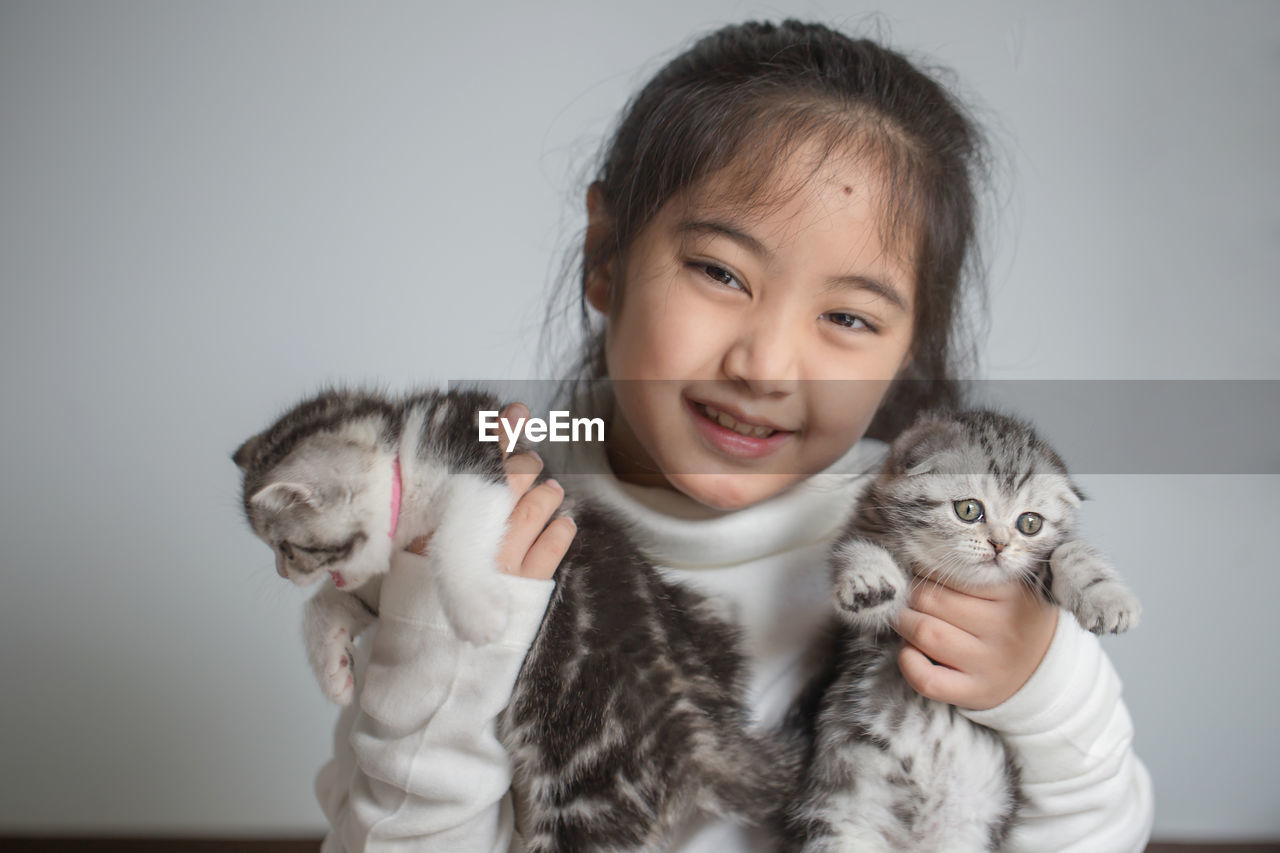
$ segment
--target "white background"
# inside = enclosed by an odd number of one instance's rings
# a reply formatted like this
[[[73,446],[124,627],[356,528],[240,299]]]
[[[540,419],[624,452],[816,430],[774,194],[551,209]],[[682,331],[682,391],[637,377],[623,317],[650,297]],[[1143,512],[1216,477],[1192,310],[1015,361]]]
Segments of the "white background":
[[[231,449],[301,394],[331,380],[380,380],[392,388],[464,378],[531,378],[546,289],[581,230],[584,181],[601,137],[629,94],[694,34],[741,18],[795,15],[882,34],[894,45],[952,68],[995,134],[1007,165],[994,240],[986,374],[995,378],[1280,379],[1277,278],[1280,267],[1280,4],[1268,2],[991,3],[897,2],[874,18],[862,3],[631,2],[484,3],[471,12],[419,3],[0,3],[0,478],[0,831],[319,835],[311,777],[328,753],[332,711],[311,681],[297,632],[303,594],[275,577],[269,552],[241,522]],[[1276,518],[1280,478],[1273,476],[1087,476],[1086,530],[1115,560],[1146,604],[1146,621],[1136,633],[1108,641],[1157,791],[1157,837],[1280,838]]]

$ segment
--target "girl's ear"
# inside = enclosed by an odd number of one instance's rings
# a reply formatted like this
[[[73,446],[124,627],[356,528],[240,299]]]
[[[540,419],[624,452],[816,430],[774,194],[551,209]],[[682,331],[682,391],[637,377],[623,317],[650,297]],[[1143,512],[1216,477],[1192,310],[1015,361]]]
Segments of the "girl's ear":
[[[594,181],[587,192],[588,223],[585,237],[583,293],[588,303],[603,314],[608,314],[612,287],[611,264],[604,259],[605,249],[613,224],[611,215],[604,200],[602,184]]]

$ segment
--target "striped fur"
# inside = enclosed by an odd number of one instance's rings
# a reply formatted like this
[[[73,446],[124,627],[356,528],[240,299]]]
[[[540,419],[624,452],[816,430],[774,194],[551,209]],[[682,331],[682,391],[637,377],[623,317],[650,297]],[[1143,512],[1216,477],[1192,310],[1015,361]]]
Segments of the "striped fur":
[[[556,588],[497,730],[513,759],[519,828],[530,853],[660,851],[670,829],[693,811],[716,813],[748,822],[774,822],[788,799],[798,766],[782,743],[749,731],[743,696],[745,672],[736,629],[717,616],[699,594],[663,579],[620,519],[599,505],[565,501],[578,530],[557,572]],[[377,591],[392,552],[421,535],[431,535],[430,550],[454,549],[448,564],[459,589],[440,591],[463,602],[453,610],[459,633],[483,642],[502,621],[469,604],[502,603],[484,581],[497,575],[494,556],[513,502],[504,485],[500,445],[476,441],[476,411],[501,408],[496,400],[475,392],[426,393],[396,401],[363,392],[333,391],[301,404],[234,454],[244,473],[244,506],[254,531],[278,551],[287,543],[281,573],[302,584],[335,572],[348,582],[343,591],[327,583],[308,605],[305,628],[313,664],[329,698],[350,702],[354,692],[352,641],[376,615]],[[404,477],[404,503],[395,543],[388,542],[391,462],[399,453]]]
[[[833,590],[841,623],[837,654],[817,713],[810,759],[800,794],[788,812],[791,847],[809,853],[851,853],[855,851],[990,851],[1002,849],[1016,823],[1020,801],[1017,766],[996,733],[964,718],[954,707],[922,697],[907,684],[896,665],[900,642],[891,626],[915,582],[941,581],[959,588],[977,588],[1017,578],[1072,611],[1083,626],[1098,633],[1124,630],[1136,624],[1139,605],[1097,553],[1073,536],[1075,511],[1082,497],[1059,457],[1024,423],[991,411],[928,414],[897,439],[879,476],[861,496],[851,520],[831,551]],[[981,518],[964,521],[957,502],[976,501],[982,505]],[[1017,526],[1020,515],[1038,513],[1042,525],[1030,535]]]

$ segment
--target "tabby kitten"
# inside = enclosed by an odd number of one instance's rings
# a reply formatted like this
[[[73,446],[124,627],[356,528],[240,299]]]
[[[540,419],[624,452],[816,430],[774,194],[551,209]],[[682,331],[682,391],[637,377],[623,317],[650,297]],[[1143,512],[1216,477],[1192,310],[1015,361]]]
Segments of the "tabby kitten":
[[[1024,423],[986,410],[926,415],[894,441],[884,467],[858,502],[854,516],[833,547],[830,560],[836,602],[842,625],[834,678],[823,697],[815,725],[812,757],[800,796],[788,815],[792,831],[805,853],[856,851],[988,851],[1002,849],[1017,818],[1020,801],[1018,769],[997,733],[965,718],[952,706],[919,696],[906,682],[896,664],[901,642],[890,626],[907,601],[911,584],[934,581],[971,589],[1020,578],[1046,598],[1068,608],[1085,628],[1099,634],[1126,630],[1136,624],[1140,606],[1109,565],[1087,544],[1073,537],[1074,516],[1082,497],[1059,457]]]
[[[584,501],[571,508],[577,527],[542,623],[497,729],[514,765],[513,788],[529,853],[658,850],[671,827],[695,809],[757,821],[770,820],[788,799],[790,749],[750,732],[743,695],[744,667],[736,629],[717,616],[699,594],[663,579],[618,518],[601,507]],[[509,617],[495,560],[514,501],[505,483],[500,445],[477,440],[477,411],[501,409],[497,400],[479,392],[422,393],[393,401],[365,391],[331,391],[301,403],[233,455],[244,474],[243,505],[253,530],[276,551],[278,573],[301,585],[331,579],[308,603],[304,627],[310,660],[328,697],[342,704],[351,701],[355,690],[353,639],[377,616],[379,587],[393,554],[418,537],[429,537],[429,554],[441,567],[438,593],[445,613],[463,639],[485,643],[500,635]]]

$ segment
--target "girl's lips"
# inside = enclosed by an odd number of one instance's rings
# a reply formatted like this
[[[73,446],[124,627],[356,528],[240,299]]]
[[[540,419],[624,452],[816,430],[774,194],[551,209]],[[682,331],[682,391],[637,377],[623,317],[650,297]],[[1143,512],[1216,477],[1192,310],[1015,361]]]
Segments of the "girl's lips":
[[[715,450],[730,456],[746,459],[759,458],[773,453],[795,433],[791,431],[777,430],[766,437],[748,436],[723,426],[707,417],[699,404],[685,397],[685,406],[700,434]]]

